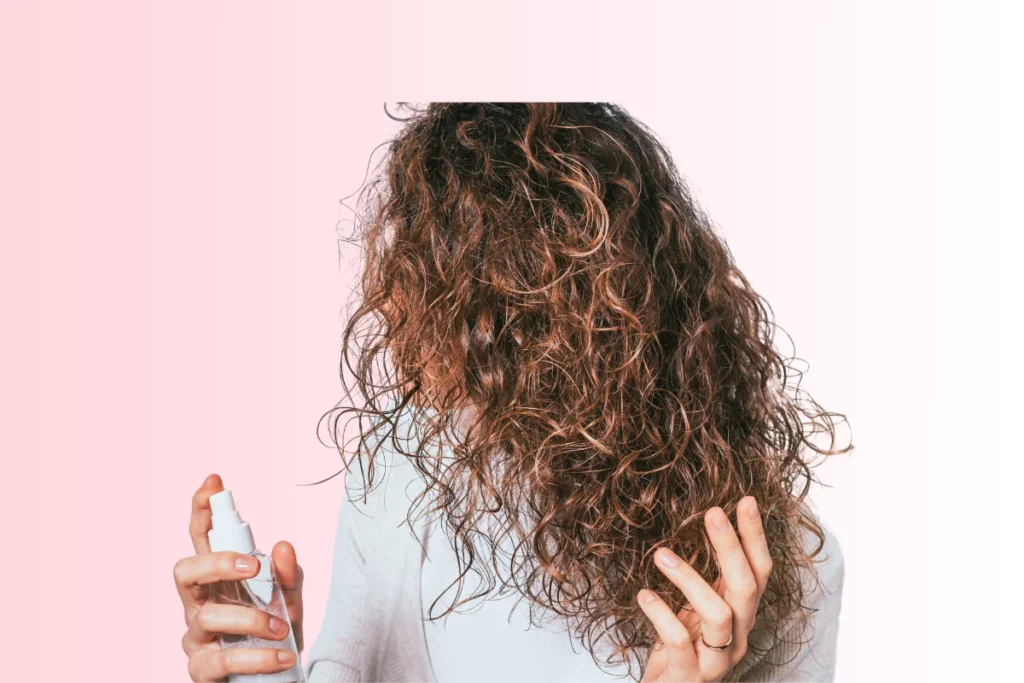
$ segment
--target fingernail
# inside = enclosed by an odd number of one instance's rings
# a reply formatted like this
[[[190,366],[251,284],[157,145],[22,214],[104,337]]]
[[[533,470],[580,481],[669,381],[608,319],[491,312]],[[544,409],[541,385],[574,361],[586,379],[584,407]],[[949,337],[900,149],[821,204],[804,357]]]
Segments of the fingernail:
[[[284,664],[290,663],[294,660],[295,654],[289,650],[278,650],[277,657],[278,661]]]
[[[661,548],[656,554],[656,559],[665,566],[670,567],[675,567],[679,565],[681,561],[677,555],[667,548]]]
[[[747,507],[747,514],[750,519],[755,520],[759,518],[759,513],[756,501],[752,499],[751,503]]]
[[[645,604],[649,603],[655,600],[657,596],[654,592],[644,589],[641,595],[641,601]]]
[[[721,531],[727,530],[729,527],[729,521],[724,512],[720,509],[716,509],[711,512],[711,522],[715,528]]]
[[[249,556],[241,556],[236,559],[235,567],[239,572],[251,572],[256,570],[258,566],[258,561],[256,558]]]
[[[269,627],[272,632],[279,635],[285,635],[288,631],[288,624],[281,619],[273,616],[271,616],[269,620]]]

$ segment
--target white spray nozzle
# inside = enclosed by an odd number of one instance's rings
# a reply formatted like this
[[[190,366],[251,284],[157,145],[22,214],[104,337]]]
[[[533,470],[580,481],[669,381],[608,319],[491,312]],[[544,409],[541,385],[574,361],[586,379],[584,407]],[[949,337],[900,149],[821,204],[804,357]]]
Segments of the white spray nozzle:
[[[213,551],[229,550],[244,553],[251,553],[256,549],[250,527],[240,516],[235,507],[231,490],[226,489],[213,495],[209,498],[212,514],[212,523],[208,538]]]
[[[232,494],[230,490],[226,489],[213,495],[209,499],[212,512],[212,523],[214,527],[225,525],[240,524],[242,521],[240,516],[236,509]]]

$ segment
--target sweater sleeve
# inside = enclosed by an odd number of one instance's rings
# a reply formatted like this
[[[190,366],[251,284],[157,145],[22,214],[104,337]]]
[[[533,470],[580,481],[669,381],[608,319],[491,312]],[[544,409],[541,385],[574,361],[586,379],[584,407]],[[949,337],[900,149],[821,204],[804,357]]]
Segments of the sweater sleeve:
[[[352,501],[346,491],[340,510],[334,544],[332,575],[326,609],[321,630],[307,657],[306,676],[308,683],[344,683],[367,680],[371,643],[376,641],[379,624],[373,600],[377,593],[370,584],[371,573],[366,565],[373,549],[368,546],[372,537],[365,529],[367,517],[371,512],[360,500]]]

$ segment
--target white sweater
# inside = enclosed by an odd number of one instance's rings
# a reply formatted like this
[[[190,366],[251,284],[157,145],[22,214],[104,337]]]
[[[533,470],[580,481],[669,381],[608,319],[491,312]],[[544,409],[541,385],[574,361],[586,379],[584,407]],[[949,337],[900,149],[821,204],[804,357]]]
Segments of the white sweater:
[[[598,668],[590,654],[566,633],[529,625],[527,600],[521,600],[515,612],[509,615],[516,595],[498,598],[476,599],[442,621],[424,620],[430,604],[458,574],[452,548],[431,520],[420,520],[415,534],[426,543],[421,547],[405,519],[412,500],[425,484],[413,464],[404,458],[394,458],[386,447],[380,451],[385,469],[379,470],[365,504],[361,497],[363,481],[347,488],[358,493],[345,495],[337,526],[330,591],[321,632],[307,654],[306,670],[308,683],[332,683],[374,681],[459,682],[627,681],[625,666],[611,674]],[[728,674],[726,681],[825,681],[833,679],[843,573],[842,555],[834,536],[826,529],[827,561],[817,567],[825,589],[812,592],[808,603],[818,610],[810,616],[804,646],[780,645],[761,658],[751,652]],[[461,599],[471,596],[477,587],[476,574],[469,572]],[[453,601],[454,588],[439,600],[433,614],[441,614]],[[437,531],[431,544],[430,531]]]

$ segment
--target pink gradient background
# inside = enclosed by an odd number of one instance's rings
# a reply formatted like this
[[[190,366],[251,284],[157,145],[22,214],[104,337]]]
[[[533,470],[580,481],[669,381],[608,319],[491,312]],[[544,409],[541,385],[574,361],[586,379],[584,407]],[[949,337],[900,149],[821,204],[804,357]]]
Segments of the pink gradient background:
[[[910,480],[922,491],[956,484],[957,472],[920,467],[918,452],[946,447],[951,436],[905,427],[932,414],[927,399],[907,406],[900,391],[877,391],[889,381],[914,387],[923,397],[955,393],[960,379],[936,376],[940,352],[911,343],[912,332],[967,300],[951,282],[936,300],[900,305],[961,248],[927,236],[964,218],[966,206],[954,196],[968,164],[967,144],[947,131],[967,125],[968,106],[955,95],[967,86],[966,54],[951,48],[970,30],[965,12],[950,5],[820,2],[660,4],[518,2],[513,11],[490,3],[373,3],[107,2],[5,3],[0,13],[5,100],[2,181],[6,198],[3,242],[5,538],[9,556],[27,557],[12,594],[24,646],[6,661],[4,680],[184,681],[183,619],[170,572],[175,561],[192,552],[186,529],[191,494],[209,472],[221,473],[265,551],[281,538],[293,541],[306,571],[307,639],[311,645],[322,622],[342,480],[301,488],[336,471],[339,455],[316,440],[317,421],[339,398],[339,344],[357,253],[337,254],[338,200],[359,188],[372,150],[398,129],[381,108],[391,100],[611,100],[623,105],[665,139],[700,202],[724,232],[737,259],[812,367],[804,385],[822,404],[850,416],[858,449],[818,472],[835,489],[814,491],[820,513],[840,538],[847,564],[838,680],[858,680],[881,664],[924,681],[946,667],[879,650],[873,624],[886,603],[932,610],[925,596],[905,594],[886,564],[869,558],[897,555],[923,582],[938,581],[917,564],[953,530],[916,529],[913,537],[865,531],[890,526],[893,512],[863,504],[868,484],[872,501],[897,499]],[[932,647],[941,633],[928,621],[900,641],[904,653]],[[918,258],[910,272],[903,266],[911,247]]]

